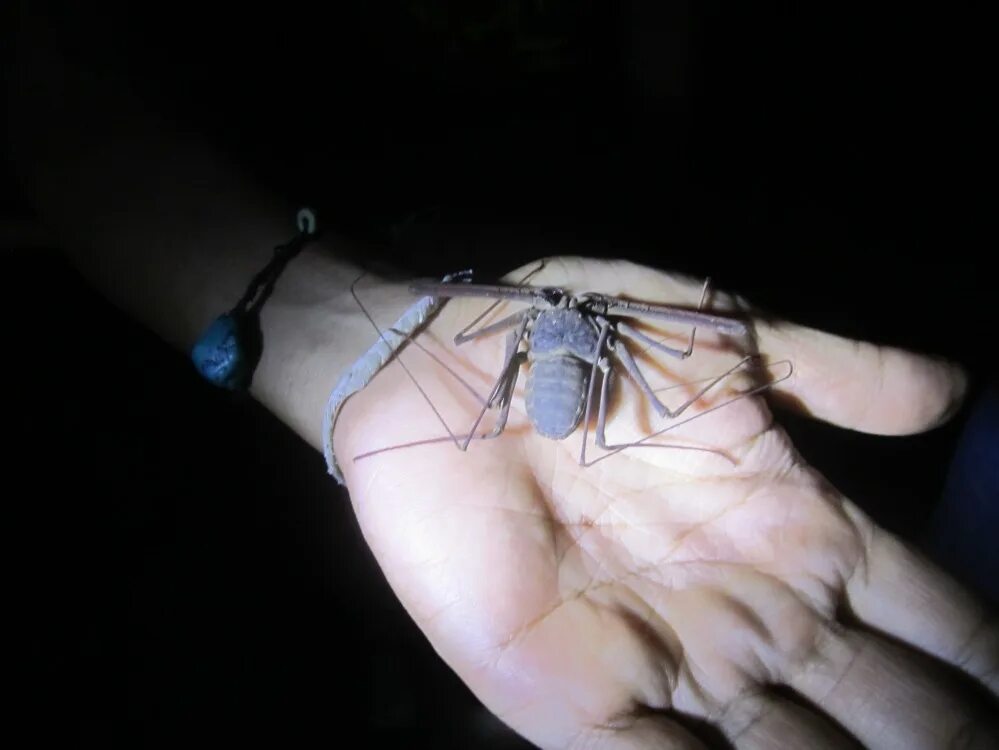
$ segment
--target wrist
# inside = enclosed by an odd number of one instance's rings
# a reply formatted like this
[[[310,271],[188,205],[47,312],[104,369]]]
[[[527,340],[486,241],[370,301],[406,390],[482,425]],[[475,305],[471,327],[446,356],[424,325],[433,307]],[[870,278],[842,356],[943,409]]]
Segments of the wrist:
[[[378,333],[361,309],[351,292],[351,286],[362,274],[359,268],[334,259],[328,241],[306,251],[290,264],[261,313],[260,323],[264,344],[261,358],[250,389],[252,395],[314,447],[321,450],[323,443],[323,415],[326,403],[337,381],[378,339]],[[372,274],[365,274],[357,286],[357,293],[380,328],[386,328],[415,300],[404,284],[390,281]]]

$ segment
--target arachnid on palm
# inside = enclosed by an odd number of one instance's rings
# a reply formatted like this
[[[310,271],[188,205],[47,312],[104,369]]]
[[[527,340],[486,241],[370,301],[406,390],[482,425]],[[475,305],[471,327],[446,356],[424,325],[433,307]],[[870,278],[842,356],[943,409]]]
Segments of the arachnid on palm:
[[[591,444],[590,466],[579,463],[583,428],[558,441],[536,434],[523,408],[523,378],[512,389],[508,422],[496,439],[470,441],[464,452],[448,440],[385,452],[384,447],[446,436],[440,421],[408,376],[412,374],[456,435],[466,435],[509,357],[502,335],[478,338],[456,349],[452,339],[489,304],[481,300],[452,299],[401,357],[410,374],[393,362],[344,407],[334,440],[362,529],[394,589],[438,651],[494,713],[541,747],[697,747],[682,717],[708,722],[740,747],[840,747],[855,738],[870,746],[937,747],[974,725],[960,694],[939,683],[919,651],[953,664],[996,690],[997,642],[978,605],[941,574],[882,531],[800,459],[759,394],[741,398],[768,382],[819,418],[854,429],[887,434],[907,434],[934,426],[962,396],[964,377],[946,363],[749,317],[750,336],[737,339],[699,328],[691,357],[663,358],[649,345],[626,344],[649,384],[646,390],[620,367],[608,390],[607,443],[626,446],[668,426],[647,396],[651,389],[671,410],[750,354],[759,367],[737,369],[698,398],[672,428],[647,444],[607,453]],[[566,258],[551,260],[532,282],[698,309],[703,284],[631,264]],[[682,350],[691,330],[652,321],[639,327],[648,338]],[[704,303],[708,312],[742,312],[745,304],[716,293]],[[893,642],[853,629],[836,618],[846,608],[868,628],[892,635]],[[503,303],[484,324],[516,312],[514,303]],[[792,702],[775,684],[789,688],[813,706]],[[445,363],[478,393],[469,390],[440,364]],[[515,283],[531,268],[507,276]]]

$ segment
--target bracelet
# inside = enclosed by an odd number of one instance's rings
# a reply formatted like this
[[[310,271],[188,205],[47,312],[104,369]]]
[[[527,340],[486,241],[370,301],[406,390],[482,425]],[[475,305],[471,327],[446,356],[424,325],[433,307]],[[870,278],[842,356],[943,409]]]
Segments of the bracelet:
[[[259,321],[260,310],[272,292],[281,273],[287,265],[317,233],[315,212],[308,208],[302,208],[296,215],[298,234],[289,242],[276,248],[269,263],[256,274],[235,306],[212,322],[193,346],[191,356],[194,366],[201,376],[214,385],[231,391],[242,391],[248,389],[262,352],[262,336]]]
[[[339,379],[332,391],[325,408],[323,420],[323,450],[328,472],[341,486],[345,486],[345,481],[333,450],[333,432],[340,409],[349,396],[363,389],[392,357],[402,345],[414,335],[440,306],[441,298],[424,296],[406,310],[403,314],[386,333],[377,328],[379,338]],[[471,279],[471,270],[466,270],[444,276],[442,282],[447,283],[456,279],[467,280]]]

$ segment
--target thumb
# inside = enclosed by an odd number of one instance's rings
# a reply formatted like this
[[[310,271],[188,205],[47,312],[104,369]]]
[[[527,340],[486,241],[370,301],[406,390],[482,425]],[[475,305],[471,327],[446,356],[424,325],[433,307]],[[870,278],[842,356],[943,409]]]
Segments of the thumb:
[[[899,349],[846,338],[785,322],[773,323],[759,322],[757,330],[761,350],[774,359],[789,359],[794,365],[794,375],[774,387],[774,392],[790,400],[796,408],[816,418],[842,427],[875,434],[904,435],[929,430],[947,421],[959,408],[967,389],[967,375],[961,367],[945,360]]]

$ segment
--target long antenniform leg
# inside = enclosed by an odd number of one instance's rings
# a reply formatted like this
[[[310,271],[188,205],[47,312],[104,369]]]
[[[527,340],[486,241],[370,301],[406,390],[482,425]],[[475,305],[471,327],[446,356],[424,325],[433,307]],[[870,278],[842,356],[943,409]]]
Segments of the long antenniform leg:
[[[455,435],[436,409],[433,410],[450,435],[443,437],[423,439],[372,450],[354,456],[354,461],[400,449],[446,442],[453,442],[459,450],[465,451],[473,439],[493,439],[502,434],[507,422],[514,388],[518,378],[520,368],[525,355],[518,351],[520,342],[526,330],[527,318],[524,318],[516,331],[511,331],[507,338],[505,362],[501,372],[473,425],[465,434]],[[474,434],[487,411],[498,403],[502,406],[497,421],[490,433]]]
[[[458,333],[455,338],[456,345],[518,326],[517,331],[512,331],[508,337],[504,366],[487,399],[483,399],[473,387],[438,357],[420,343],[414,336],[390,329],[395,334],[404,337],[436,362],[478,400],[483,406],[472,428],[464,435],[456,436],[400,357],[399,363],[427,402],[448,433],[447,437],[430,438],[369,451],[355,456],[355,460],[403,448],[451,441],[462,451],[466,450],[472,439],[489,439],[497,437],[504,431],[507,422],[512,396],[525,355],[518,352],[520,341],[525,333],[531,310],[524,310],[506,317],[497,322],[468,333],[477,324],[502,302],[502,297],[489,306]],[[475,436],[475,431],[487,411],[497,403],[501,403],[501,411],[491,432]],[[519,287],[545,268],[547,262],[543,260],[518,282]],[[380,335],[384,336],[351,286],[351,292],[362,311]],[[431,284],[432,290],[453,289],[459,286],[467,288],[467,284],[446,284]]]

